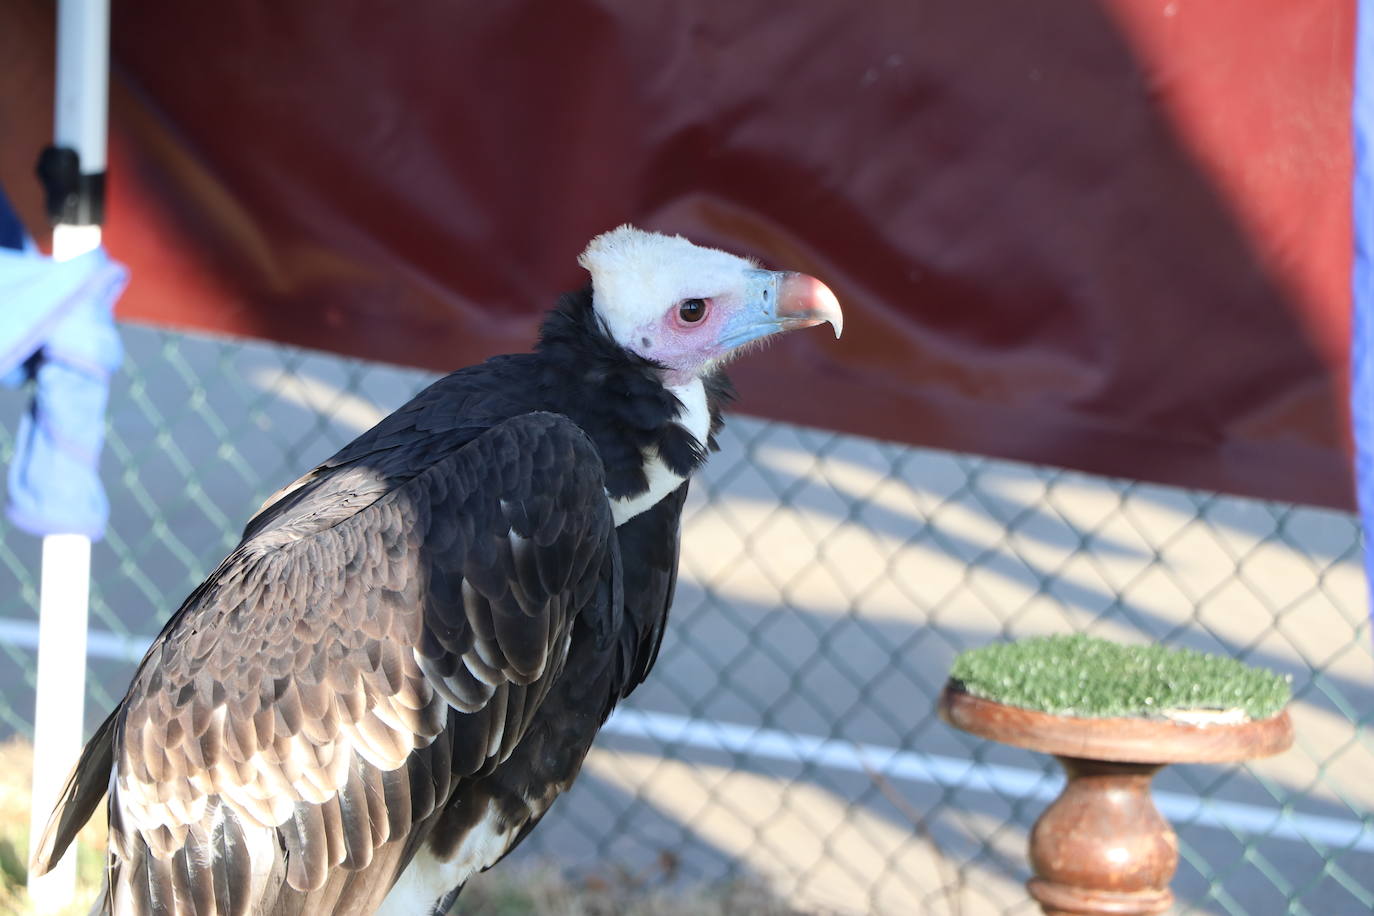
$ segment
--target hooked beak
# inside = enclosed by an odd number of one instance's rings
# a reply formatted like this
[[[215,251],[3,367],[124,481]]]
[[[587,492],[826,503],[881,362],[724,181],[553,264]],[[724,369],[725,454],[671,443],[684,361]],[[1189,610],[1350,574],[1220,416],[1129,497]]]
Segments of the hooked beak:
[[[811,327],[828,322],[833,328],[836,338],[840,338],[843,327],[843,314],[836,297],[825,284],[811,276],[795,272],[776,272],[757,270],[751,272],[746,305],[732,316],[721,339],[722,348],[732,349],[755,340],[780,332]]]
[[[777,317],[781,320],[783,330],[811,327],[826,322],[830,323],[837,340],[841,337],[843,326],[843,315],[837,298],[825,284],[811,276],[794,272],[778,273]]]

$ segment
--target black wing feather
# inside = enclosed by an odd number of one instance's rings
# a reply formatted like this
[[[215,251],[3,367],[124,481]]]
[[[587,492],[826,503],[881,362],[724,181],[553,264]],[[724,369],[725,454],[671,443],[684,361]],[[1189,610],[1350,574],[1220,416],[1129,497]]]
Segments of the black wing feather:
[[[620,640],[623,677],[620,696],[626,697],[646,678],[658,655],[675,591],[678,573],[680,517],[690,484],[684,482],[679,488],[652,508],[622,524],[617,531],[620,549],[623,558],[624,604],[629,625],[616,628]]]
[[[597,604],[597,583],[614,534],[596,449],[576,425],[553,414],[529,414],[500,424],[420,470],[375,448],[381,472],[357,464],[320,470],[251,522],[245,540],[185,604],[150,650],[120,710],[89,748],[52,830],[53,861],[83,821],[109,778],[111,759],[118,765],[112,812],[112,876],[130,885],[115,895],[139,900],[154,912],[195,913],[210,894],[223,912],[243,912],[270,900],[276,909],[309,912],[338,898],[365,902],[388,887],[415,848],[409,836],[445,803],[457,782],[489,771],[515,747],[560,670],[575,618],[610,614]],[[286,888],[244,888],[252,833],[269,828]],[[391,874],[334,880],[334,867],[363,872],[374,860]],[[307,800],[323,786],[323,803]]]

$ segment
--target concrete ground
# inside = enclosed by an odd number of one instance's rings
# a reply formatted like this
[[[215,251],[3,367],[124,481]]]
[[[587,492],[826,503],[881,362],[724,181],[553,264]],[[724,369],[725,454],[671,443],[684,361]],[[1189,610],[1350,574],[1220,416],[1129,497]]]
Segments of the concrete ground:
[[[1280,757],[1239,767],[1174,767],[1157,779],[1159,804],[1178,826],[1182,858],[1175,884],[1183,912],[1359,914],[1374,909],[1374,751],[1367,730],[1374,680],[1357,525],[1347,514],[1211,495],[895,445],[735,417],[688,507],[680,591],[658,667],[599,742],[580,781],[534,834],[520,858],[550,857],[575,870],[618,864],[650,881],[757,874],[802,906],[856,913],[1032,913],[1024,892],[1026,830],[1058,787],[1053,767],[1034,755],[970,738],[934,718],[934,699],[958,650],[995,640],[1079,629],[1127,641],[1155,640],[1234,655],[1292,676],[1298,745]],[[95,553],[88,728],[98,721],[126,684],[139,646],[232,543],[242,522],[266,495],[338,447],[429,380],[424,374],[257,344],[237,344],[126,326],[129,363],[114,389],[104,472],[112,502],[112,528]],[[37,541],[6,526],[0,557],[0,731],[26,730],[31,716]],[[23,402],[8,392],[0,400],[7,431]]]

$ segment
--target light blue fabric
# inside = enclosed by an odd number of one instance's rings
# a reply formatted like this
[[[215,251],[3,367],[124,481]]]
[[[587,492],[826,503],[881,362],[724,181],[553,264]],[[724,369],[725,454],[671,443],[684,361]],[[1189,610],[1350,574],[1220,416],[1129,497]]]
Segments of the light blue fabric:
[[[113,319],[113,305],[127,282],[128,272],[100,249],[61,263],[40,255],[26,238],[23,251],[0,247],[0,382],[12,387],[33,381],[33,399],[18,425],[15,456],[9,470],[7,514],[17,526],[35,535],[74,533],[100,539],[108,519],[108,502],[98,475],[109,380],[122,361],[122,349]]]
[[[1374,588],[1374,0],[1360,0],[1357,9],[1356,58],[1352,120],[1354,147],[1354,170],[1352,196],[1355,242],[1355,254],[1352,281],[1353,307],[1352,345],[1352,418],[1356,444],[1356,481],[1365,534],[1365,560],[1367,577]]]

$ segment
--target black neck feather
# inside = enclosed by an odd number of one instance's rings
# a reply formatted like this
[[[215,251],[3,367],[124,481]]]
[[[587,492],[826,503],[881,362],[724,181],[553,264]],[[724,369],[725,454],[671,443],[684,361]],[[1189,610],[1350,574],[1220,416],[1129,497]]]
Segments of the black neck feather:
[[[543,323],[536,350],[543,358],[542,386],[561,412],[577,422],[593,439],[605,465],[607,490],[612,498],[630,497],[648,488],[643,454],[652,447],[673,472],[685,477],[705,462],[707,451],[717,449],[715,435],[722,425],[721,410],[734,394],[723,372],[703,377],[711,419],[710,433],[706,450],[677,421],[683,406],[661,381],[664,367],[618,345],[594,311],[589,288],[564,295]]]

